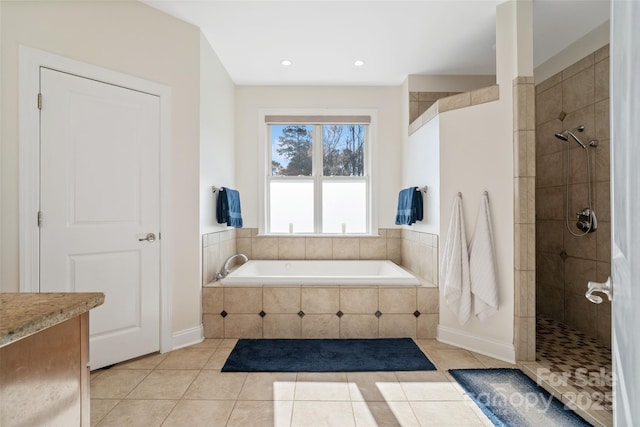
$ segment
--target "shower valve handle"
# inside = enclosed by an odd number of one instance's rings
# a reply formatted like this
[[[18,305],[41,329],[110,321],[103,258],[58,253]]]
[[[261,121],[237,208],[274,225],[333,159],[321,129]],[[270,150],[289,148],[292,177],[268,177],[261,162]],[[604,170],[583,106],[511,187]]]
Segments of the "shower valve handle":
[[[610,275],[604,283],[588,281],[588,290],[584,296],[592,303],[599,304],[603,302],[603,298],[592,293],[596,292],[603,293],[607,296],[610,302],[612,298],[612,293],[611,278]]]

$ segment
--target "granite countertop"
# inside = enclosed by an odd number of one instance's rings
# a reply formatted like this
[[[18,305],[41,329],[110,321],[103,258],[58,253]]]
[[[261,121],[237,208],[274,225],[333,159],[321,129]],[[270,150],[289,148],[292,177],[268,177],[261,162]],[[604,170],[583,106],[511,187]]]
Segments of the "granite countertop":
[[[4,346],[45,329],[56,325],[90,310],[104,303],[104,293],[0,293],[0,347]]]

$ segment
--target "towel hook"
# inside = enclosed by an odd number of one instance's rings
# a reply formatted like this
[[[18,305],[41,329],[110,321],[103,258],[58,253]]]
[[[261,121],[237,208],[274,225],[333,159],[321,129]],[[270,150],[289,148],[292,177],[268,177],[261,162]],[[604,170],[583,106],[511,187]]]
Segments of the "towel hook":
[[[214,186],[212,187],[212,191],[214,194],[218,192],[218,190],[219,192],[221,188]]]
[[[416,190],[417,191],[421,192],[425,194],[427,193],[428,186],[425,186],[421,187],[417,187]]]
[[[462,193],[460,192],[458,192],[457,195],[458,197],[462,197]]]

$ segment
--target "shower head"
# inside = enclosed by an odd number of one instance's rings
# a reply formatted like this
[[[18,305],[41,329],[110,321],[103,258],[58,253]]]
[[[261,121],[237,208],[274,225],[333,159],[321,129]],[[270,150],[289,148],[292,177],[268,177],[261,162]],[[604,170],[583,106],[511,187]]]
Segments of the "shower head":
[[[582,132],[584,131],[584,127],[585,126],[581,125],[571,130],[565,130],[559,133],[555,133],[555,137],[564,141],[568,141],[570,136],[584,149],[586,149],[586,145],[572,132],[575,131]]]

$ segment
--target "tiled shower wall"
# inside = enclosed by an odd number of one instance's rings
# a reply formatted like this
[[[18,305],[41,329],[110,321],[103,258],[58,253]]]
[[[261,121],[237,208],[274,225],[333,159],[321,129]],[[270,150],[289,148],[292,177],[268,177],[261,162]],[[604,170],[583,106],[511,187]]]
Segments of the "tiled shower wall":
[[[609,346],[611,342],[611,304],[606,300],[597,306],[584,297],[588,281],[604,281],[610,274],[610,247],[611,243],[609,147],[610,143],[609,120],[609,47],[605,46],[536,86],[536,306],[538,312],[569,325]],[[592,186],[591,197],[598,220],[598,230],[583,237],[573,237],[565,228],[565,185],[563,172],[567,158],[566,144],[569,144],[569,223],[573,231],[578,232],[574,213],[588,206],[587,198],[588,192],[585,152],[573,141],[564,142],[554,137],[556,133],[579,126],[585,125],[584,133],[575,133],[585,143],[597,138],[599,145],[595,148],[589,147]]]
[[[406,229],[379,229],[379,236],[351,237],[258,236],[256,228],[242,228],[203,235],[203,285],[215,280],[215,273],[219,271],[226,258],[236,252],[243,253],[252,259],[318,260],[322,259],[365,260],[369,259],[390,260],[407,268],[423,279],[434,284],[438,284],[438,236]]]

